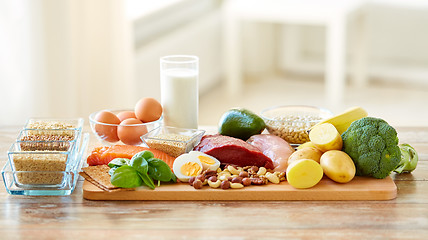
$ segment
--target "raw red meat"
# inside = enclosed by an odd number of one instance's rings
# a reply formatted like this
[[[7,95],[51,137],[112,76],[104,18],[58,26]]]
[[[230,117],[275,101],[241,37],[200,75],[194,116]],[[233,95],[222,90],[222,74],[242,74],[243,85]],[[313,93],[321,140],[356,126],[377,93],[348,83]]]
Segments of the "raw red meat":
[[[274,167],[272,160],[268,157],[263,154],[259,149],[244,141],[243,140],[227,136],[219,135],[204,135],[201,141],[194,149],[196,151],[200,151],[212,156],[218,159],[222,163],[235,164],[242,167],[247,166],[253,166],[264,167],[268,169],[273,169]]]

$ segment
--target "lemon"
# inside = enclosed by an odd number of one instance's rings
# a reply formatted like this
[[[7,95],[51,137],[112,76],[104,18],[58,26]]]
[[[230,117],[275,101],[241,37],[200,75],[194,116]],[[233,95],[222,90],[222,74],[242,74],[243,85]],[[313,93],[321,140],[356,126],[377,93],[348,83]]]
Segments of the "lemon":
[[[219,134],[229,136],[241,139],[245,141],[246,140],[253,135],[259,134],[265,129],[266,125],[263,119],[256,114],[251,111],[247,109],[241,108],[235,108],[229,110],[223,114],[219,122]]]

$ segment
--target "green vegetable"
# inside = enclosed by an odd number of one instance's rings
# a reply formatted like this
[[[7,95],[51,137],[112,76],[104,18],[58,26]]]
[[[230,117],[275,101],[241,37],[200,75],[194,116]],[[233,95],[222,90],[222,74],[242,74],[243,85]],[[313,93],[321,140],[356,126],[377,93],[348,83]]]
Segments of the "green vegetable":
[[[119,166],[115,166],[111,168],[108,173],[109,173],[110,176],[112,176],[117,168],[119,168]]]
[[[148,165],[147,161],[143,158],[142,157],[138,157],[136,158],[132,158],[129,165],[135,168],[138,172],[142,174],[146,174],[148,170]]]
[[[146,150],[143,151],[138,153],[134,155],[131,159],[131,161],[136,158],[137,158],[141,157],[146,160],[153,158],[154,158],[154,154],[150,151]]]
[[[155,189],[155,186],[153,181],[147,173],[143,174],[142,175],[139,171],[138,174],[142,180],[145,185],[152,189]]]
[[[133,168],[137,170],[140,176],[144,183],[144,184],[153,189],[155,188],[155,186],[152,179],[148,176],[148,164],[146,160],[141,156],[139,157],[135,157],[133,156],[130,162],[130,164]]]
[[[401,174],[402,173],[409,173],[416,169],[416,168],[418,161],[418,155],[415,149],[408,144],[400,144],[399,147],[401,151],[401,160],[398,165],[394,172]]]
[[[111,177],[111,182],[114,186],[118,187],[127,188],[135,188],[140,186],[143,184],[143,180],[140,178],[139,174],[136,169],[132,167],[127,165],[125,165],[116,169]]]
[[[159,185],[161,181],[167,182],[170,181],[177,181],[176,177],[167,164],[160,159],[154,158],[154,154],[149,151],[143,151],[134,155],[131,159],[119,158],[114,159],[107,165],[111,168],[108,173],[111,175],[111,183],[117,187],[130,188],[138,187],[144,184],[150,188],[155,190],[155,185],[153,180],[157,180]]]
[[[152,158],[148,160],[148,175],[155,180],[166,182],[172,181],[176,182],[176,177],[172,172],[170,168],[165,162],[160,159],[154,158]]]
[[[377,178],[386,178],[396,168],[400,161],[401,157],[401,152],[398,146],[398,139],[396,130],[385,121],[378,118],[366,117],[359,120],[354,121],[346,131],[342,134],[343,144],[343,151],[347,153],[354,161],[356,168],[356,175],[361,176],[371,176]]]
[[[108,165],[110,168],[123,166],[124,165],[129,165],[129,159],[125,158],[116,158],[114,159],[108,163]]]

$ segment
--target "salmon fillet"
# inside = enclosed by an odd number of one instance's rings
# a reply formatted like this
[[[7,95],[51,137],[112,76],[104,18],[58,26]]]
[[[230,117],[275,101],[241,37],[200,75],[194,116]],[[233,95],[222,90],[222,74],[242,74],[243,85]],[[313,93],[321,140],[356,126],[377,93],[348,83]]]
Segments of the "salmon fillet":
[[[112,160],[116,158],[126,158],[131,159],[135,154],[145,150],[148,150],[152,152],[156,158],[163,160],[172,170],[173,163],[175,158],[162,151],[145,147],[136,146],[130,145],[116,145],[109,147],[96,147],[88,157],[87,162],[89,166],[100,165],[106,165]]]

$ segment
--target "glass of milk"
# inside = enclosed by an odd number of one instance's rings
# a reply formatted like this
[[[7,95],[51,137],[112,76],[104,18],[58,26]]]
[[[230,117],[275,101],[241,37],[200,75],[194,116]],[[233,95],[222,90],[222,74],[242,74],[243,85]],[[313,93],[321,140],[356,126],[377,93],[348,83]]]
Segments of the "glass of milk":
[[[164,120],[164,125],[173,127],[197,129],[198,127],[198,89],[199,67],[199,60],[197,56],[181,55],[173,55],[160,58],[161,91],[161,103],[163,108]]]

